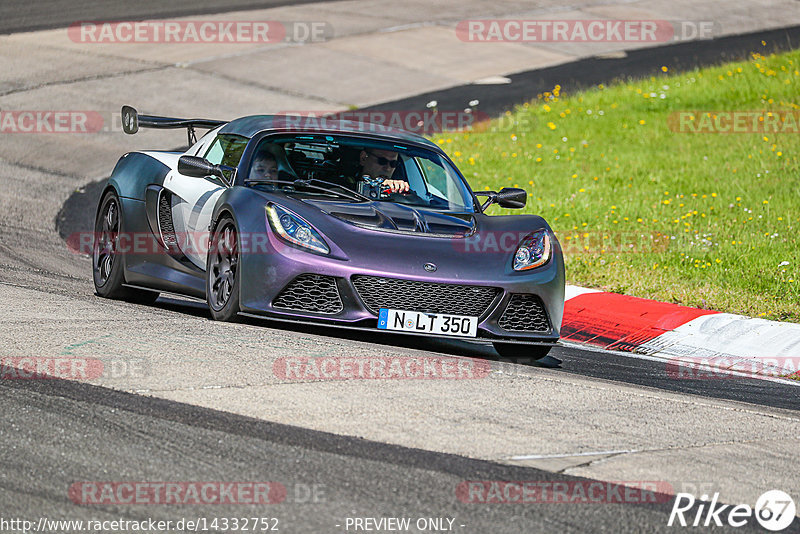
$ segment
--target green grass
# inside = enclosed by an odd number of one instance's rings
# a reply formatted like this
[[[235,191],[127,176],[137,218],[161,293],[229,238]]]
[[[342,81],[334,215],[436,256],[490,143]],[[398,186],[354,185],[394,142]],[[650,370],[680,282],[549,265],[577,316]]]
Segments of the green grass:
[[[800,223],[800,133],[681,133],[669,128],[670,113],[684,111],[797,111],[800,107],[800,51],[765,56],[754,52],[748,61],[674,74],[664,65],[662,75],[644,80],[630,80],[567,95],[556,88],[497,120],[466,133],[445,133],[434,138],[451,156],[476,190],[518,186],[530,192],[525,212],[543,215],[553,227],[565,250],[568,282],[642,297],[753,316],[800,322],[800,255],[797,234]],[[520,213],[492,207],[490,213]]]

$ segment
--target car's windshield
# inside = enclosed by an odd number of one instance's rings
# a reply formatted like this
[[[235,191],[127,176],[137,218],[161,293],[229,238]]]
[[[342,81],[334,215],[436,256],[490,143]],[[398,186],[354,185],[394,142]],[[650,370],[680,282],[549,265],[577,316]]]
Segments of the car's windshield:
[[[344,136],[314,135],[285,136],[271,136],[260,142],[249,161],[244,162],[246,183],[258,188],[278,188],[300,195],[325,195],[322,182],[343,187],[374,201],[392,202],[453,212],[474,212],[474,207],[471,192],[451,164],[439,154],[431,150],[402,144],[377,142]],[[315,189],[294,187],[289,182],[297,180],[314,180]]]

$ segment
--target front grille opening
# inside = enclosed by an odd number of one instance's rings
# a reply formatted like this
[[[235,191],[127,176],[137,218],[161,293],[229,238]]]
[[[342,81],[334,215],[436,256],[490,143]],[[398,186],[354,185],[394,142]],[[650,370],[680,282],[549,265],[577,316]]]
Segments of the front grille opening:
[[[439,283],[357,275],[352,278],[352,282],[359,296],[371,313],[377,315],[381,308],[459,315],[483,317],[501,290],[495,287],[475,286]]]
[[[343,306],[336,282],[334,277],[312,274],[304,274],[297,277],[285,287],[273,301],[273,307],[283,309],[316,313],[329,314],[339,313],[343,310]]]
[[[538,295],[526,294],[513,294],[503,314],[498,322],[499,327],[507,331],[524,332],[548,332],[551,330],[544,304]]]

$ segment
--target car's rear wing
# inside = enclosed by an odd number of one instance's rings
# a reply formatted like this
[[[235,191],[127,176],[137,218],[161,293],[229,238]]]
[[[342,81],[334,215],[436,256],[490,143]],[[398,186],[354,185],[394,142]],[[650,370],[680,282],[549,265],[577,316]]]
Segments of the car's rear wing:
[[[161,129],[168,129],[187,128],[188,140],[190,146],[196,142],[195,127],[210,129],[226,124],[227,121],[204,119],[183,119],[158,116],[140,115],[132,106],[123,106],[121,110],[121,115],[123,130],[126,134],[134,134],[138,132],[139,127]]]

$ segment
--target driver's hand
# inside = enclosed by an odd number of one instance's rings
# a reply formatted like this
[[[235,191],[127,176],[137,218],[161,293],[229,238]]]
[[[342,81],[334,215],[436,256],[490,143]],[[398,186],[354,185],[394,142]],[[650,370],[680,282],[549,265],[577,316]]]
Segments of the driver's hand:
[[[410,191],[409,185],[406,181],[402,180],[386,180],[382,183],[382,187],[388,188],[391,193],[406,193]]]

